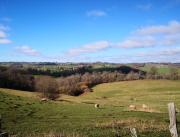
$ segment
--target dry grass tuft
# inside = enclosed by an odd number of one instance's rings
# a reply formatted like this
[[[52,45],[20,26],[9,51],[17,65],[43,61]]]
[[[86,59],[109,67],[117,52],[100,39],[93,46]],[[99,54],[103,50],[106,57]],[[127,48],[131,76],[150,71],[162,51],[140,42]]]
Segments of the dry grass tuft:
[[[151,107],[144,104],[140,105],[134,105],[132,104],[128,106],[128,111],[137,111],[148,112],[153,113],[154,112],[159,113],[161,112],[156,110],[151,108]]]
[[[102,123],[96,123],[96,127],[101,128],[120,128],[118,127],[125,128],[135,128],[140,132],[144,132],[150,130],[148,129],[152,129],[158,131],[163,131],[168,130],[168,124],[161,123],[153,120],[141,120],[133,119],[130,119],[126,120],[120,120],[108,122]]]
[[[24,137],[84,137],[86,136],[82,136],[76,133],[69,134],[61,133],[55,133],[51,132],[47,134],[34,134],[23,136]],[[8,137],[19,137],[19,135],[11,135]]]

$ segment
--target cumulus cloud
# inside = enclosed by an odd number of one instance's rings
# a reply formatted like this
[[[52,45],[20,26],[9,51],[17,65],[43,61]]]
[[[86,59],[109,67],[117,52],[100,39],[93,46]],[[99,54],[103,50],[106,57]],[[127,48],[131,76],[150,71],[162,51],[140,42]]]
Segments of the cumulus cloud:
[[[86,53],[92,53],[104,50],[111,47],[110,46],[111,44],[107,41],[99,41],[97,42],[91,43],[84,45],[79,48],[74,48],[69,50],[68,53],[70,55],[75,56],[73,55],[78,55]]]
[[[106,16],[107,15],[105,11],[99,10],[90,10],[92,11],[88,11],[87,14],[86,12],[87,16],[92,16],[97,17]]]
[[[65,55],[67,60],[73,60],[75,55],[76,56],[75,60],[81,61],[83,60],[88,61],[92,60],[93,61],[97,61],[100,59],[101,61],[120,62],[134,62],[161,61],[172,61],[176,62],[179,59],[180,62],[180,48],[178,48],[180,45],[180,22],[176,21],[171,21],[164,25],[157,25],[141,27],[142,28],[137,29],[131,33],[128,37],[121,41],[117,42],[101,41],[99,41],[83,45],[77,48],[70,49]],[[97,58],[88,53],[94,53],[102,51],[109,49],[109,48],[113,48],[115,49],[119,48],[123,51],[127,51],[128,52],[121,53],[121,55],[112,55],[112,57],[108,57],[102,56],[104,57]],[[146,48],[148,49],[143,49],[143,51],[148,51],[145,53],[139,53],[135,51],[137,50],[129,50],[134,48]],[[80,59],[81,56],[82,58],[86,57],[86,59]],[[131,56],[128,51],[132,51],[131,52]],[[149,48],[149,47],[153,47],[154,48]]]
[[[130,36],[119,42],[114,43],[107,41],[99,41],[92,43],[86,44],[77,48],[70,49],[67,53],[67,55],[76,56],[78,56],[87,53],[93,53],[102,51],[106,49],[113,48],[143,48],[161,46],[161,47],[168,46],[178,46],[176,45],[180,44],[180,22],[176,21],[171,21],[166,25],[158,25],[142,27],[141,28],[134,31],[130,35]]]
[[[131,36],[127,38],[123,41],[118,44],[119,47],[126,48],[138,48],[154,46],[171,46],[175,45],[180,44],[180,22],[176,21],[171,21],[166,25],[156,25],[144,27],[141,27],[141,28],[134,31]]]
[[[20,46],[15,48],[18,53],[23,54],[29,56],[37,56],[41,54],[36,50],[32,48],[27,45],[22,45],[24,46]]]

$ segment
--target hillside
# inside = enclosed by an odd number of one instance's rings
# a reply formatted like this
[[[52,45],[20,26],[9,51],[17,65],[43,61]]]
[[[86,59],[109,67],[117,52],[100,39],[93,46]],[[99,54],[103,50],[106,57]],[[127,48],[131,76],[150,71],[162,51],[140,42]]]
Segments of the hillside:
[[[113,106],[120,106],[124,108],[125,109],[131,104],[135,104],[140,107],[142,104],[146,104],[151,108],[159,112],[160,111],[166,112],[167,107],[167,103],[173,101],[178,105],[176,106],[180,106],[180,86],[179,81],[161,80],[136,80],[134,81],[126,81],[110,83],[99,84],[93,88],[93,92],[86,94],[86,93],[77,98],[78,97],[63,96],[63,98],[68,99],[71,101],[87,102],[92,103],[96,103]]]
[[[154,137],[169,137],[168,124],[169,124],[167,110],[167,102],[174,101],[179,110],[180,102],[180,88],[179,81],[157,80],[138,80],[136,81],[118,82],[98,85],[93,88],[94,92],[84,94],[78,97],[63,95],[56,101],[41,102],[37,97],[31,94],[21,91],[2,89],[0,89],[0,108],[3,118],[3,129],[9,133],[24,137],[30,134],[53,133],[62,133],[70,135],[75,134],[81,137],[87,136],[90,137],[99,137],[106,136],[111,137],[115,136],[116,132],[120,132],[121,136],[129,136],[129,128],[137,127],[139,136]],[[130,111],[128,106],[132,104],[136,105],[138,109]],[[148,110],[144,110],[140,109],[142,104],[146,104],[149,108]],[[94,103],[100,103],[100,109],[94,109]],[[180,116],[178,112],[177,117],[178,121],[180,120]],[[178,123],[178,127],[180,130],[180,126]]]

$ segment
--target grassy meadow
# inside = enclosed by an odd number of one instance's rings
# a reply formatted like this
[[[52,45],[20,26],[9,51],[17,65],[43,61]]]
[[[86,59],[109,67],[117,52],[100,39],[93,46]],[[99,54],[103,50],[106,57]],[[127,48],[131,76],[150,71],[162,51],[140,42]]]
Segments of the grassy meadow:
[[[139,68],[140,69],[146,72],[149,72],[152,67],[156,67],[158,74],[169,74],[170,73],[172,68],[176,68],[179,72],[180,74],[180,68],[178,67],[173,66],[169,65],[155,64],[145,64],[144,66]]]
[[[2,126],[4,131],[6,131],[12,135],[15,135],[25,137],[31,135],[37,136],[45,133],[50,134],[62,133],[68,136],[87,137],[114,137],[118,135],[125,137],[130,137],[130,133],[129,129],[135,127],[138,131],[138,136],[143,137],[169,137],[170,135],[168,129],[169,119],[167,111],[167,103],[172,101],[175,102],[178,112],[180,108],[180,81],[160,80],[138,80],[136,81],[126,81],[101,84],[94,87],[92,93],[85,93],[78,97],[63,95],[56,101],[50,101],[44,102],[40,101],[39,94],[31,92],[6,89],[0,89],[0,113],[2,114],[3,120]],[[129,105],[135,105],[137,109],[131,110],[129,109]],[[96,109],[94,106],[95,102],[100,104],[100,108]],[[180,113],[177,113],[177,120],[180,121]],[[146,105],[148,109],[142,109],[142,104]],[[180,132],[180,125],[178,122],[178,129]]]

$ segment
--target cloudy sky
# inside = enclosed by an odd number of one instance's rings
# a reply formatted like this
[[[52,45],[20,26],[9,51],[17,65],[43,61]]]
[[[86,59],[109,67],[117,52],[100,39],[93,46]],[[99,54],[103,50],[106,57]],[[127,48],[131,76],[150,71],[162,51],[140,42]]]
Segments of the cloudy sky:
[[[180,62],[180,0],[0,0],[0,61],[46,61],[69,62],[97,62],[95,61],[122,63],[137,62]]]

